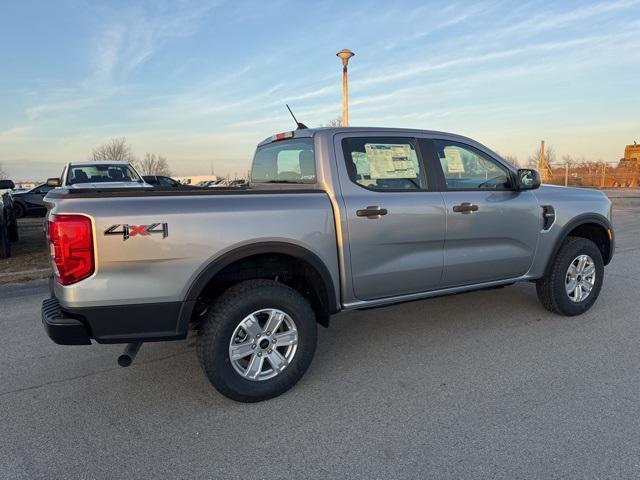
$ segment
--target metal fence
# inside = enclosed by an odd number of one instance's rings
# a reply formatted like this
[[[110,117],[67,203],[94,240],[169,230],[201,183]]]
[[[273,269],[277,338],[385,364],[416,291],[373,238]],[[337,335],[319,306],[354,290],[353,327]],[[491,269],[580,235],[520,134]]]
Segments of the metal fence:
[[[640,183],[640,170],[637,164],[626,165],[621,162],[616,162],[611,164],[603,163],[596,163],[585,166],[579,166],[563,165],[565,166],[552,165],[550,171],[541,172],[542,182],[559,185],[585,187],[610,188],[622,188],[637,187]]]

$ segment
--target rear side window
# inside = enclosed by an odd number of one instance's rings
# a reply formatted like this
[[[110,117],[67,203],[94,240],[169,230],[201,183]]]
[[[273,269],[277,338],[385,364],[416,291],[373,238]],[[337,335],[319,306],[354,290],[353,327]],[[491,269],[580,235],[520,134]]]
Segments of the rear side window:
[[[354,182],[366,188],[374,190],[418,190],[427,188],[427,180],[421,168],[414,139],[410,138],[370,137],[345,138],[342,142],[347,169],[350,179]]]
[[[275,142],[258,147],[254,158],[250,180],[254,183],[281,183],[312,184],[316,183],[316,172],[313,139],[309,138],[302,138]]]

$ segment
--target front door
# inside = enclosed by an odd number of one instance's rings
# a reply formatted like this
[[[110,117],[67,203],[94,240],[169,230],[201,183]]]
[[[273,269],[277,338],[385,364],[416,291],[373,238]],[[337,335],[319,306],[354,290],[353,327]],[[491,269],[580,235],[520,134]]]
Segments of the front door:
[[[466,285],[519,277],[527,272],[532,264],[541,228],[541,212],[533,191],[516,191],[513,187],[514,180],[508,168],[499,161],[486,153],[469,145],[446,140],[434,140],[433,145],[442,170],[441,184],[446,210],[445,262],[442,283],[443,287]]]
[[[354,133],[336,135],[335,147],[339,166],[341,188],[346,216],[348,246],[354,295],[361,300],[367,300],[433,290],[439,286],[443,268],[443,253],[445,226],[445,210],[442,194],[436,190],[425,168],[415,139],[410,137],[384,136],[377,134]]]
[[[47,185],[42,185],[23,195],[22,198],[27,205],[29,211],[45,210],[46,208],[44,204],[44,198],[49,191],[53,188]]]

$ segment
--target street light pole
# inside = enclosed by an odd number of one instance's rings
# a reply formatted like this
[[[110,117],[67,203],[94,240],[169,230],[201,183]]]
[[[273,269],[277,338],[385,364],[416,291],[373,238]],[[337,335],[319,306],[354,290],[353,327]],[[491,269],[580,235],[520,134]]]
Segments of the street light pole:
[[[343,69],[343,74],[342,81],[343,79],[342,106],[342,126],[348,126],[348,89],[347,72],[347,68],[348,62],[351,57],[355,55],[353,52],[347,49],[343,49],[335,55],[342,59]]]

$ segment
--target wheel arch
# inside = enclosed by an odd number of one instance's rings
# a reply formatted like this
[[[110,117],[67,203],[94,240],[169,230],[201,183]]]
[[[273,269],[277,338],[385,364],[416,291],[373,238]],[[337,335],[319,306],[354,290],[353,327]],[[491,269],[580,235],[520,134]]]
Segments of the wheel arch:
[[[19,198],[14,197],[13,202],[13,211],[16,212],[16,206],[18,206],[23,209],[23,212],[25,216],[28,214],[28,207],[27,203],[23,200]]]
[[[313,286],[316,290],[318,297],[319,305],[315,305],[318,316],[318,323],[328,327],[329,315],[339,312],[340,306],[332,277],[327,267],[317,254],[304,247],[295,244],[284,242],[262,242],[239,247],[227,252],[210,262],[197,276],[188,288],[185,298],[185,302],[195,302],[206,289],[215,281],[217,276],[222,273],[228,268],[254,258],[271,256],[286,257],[293,259],[308,267],[315,274],[313,278]],[[258,276],[254,278],[262,278]]]
[[[594,241],[602,254],[604,265],[608,265],[612,258],[614,251],[615,243],[613,231],[611,224],[607,218],[601,215],[595,214],[584,214],[576,217],[566,224],[562,229],[556,241],[544,273],[548,273],[556,256],[562,244],[568,236],[573,236],[582,237]]]

